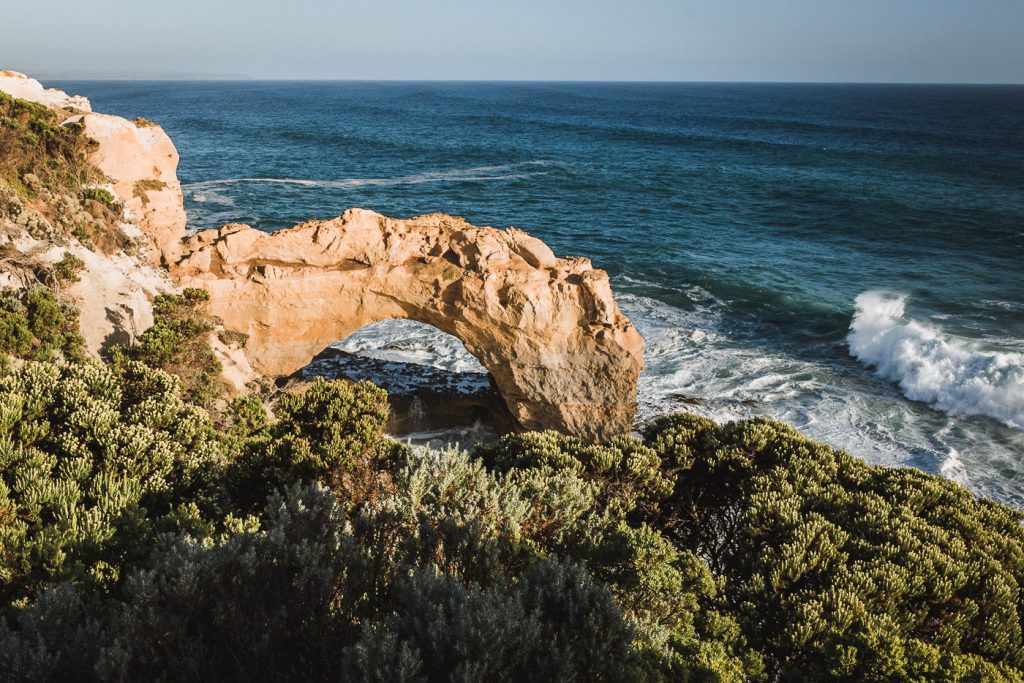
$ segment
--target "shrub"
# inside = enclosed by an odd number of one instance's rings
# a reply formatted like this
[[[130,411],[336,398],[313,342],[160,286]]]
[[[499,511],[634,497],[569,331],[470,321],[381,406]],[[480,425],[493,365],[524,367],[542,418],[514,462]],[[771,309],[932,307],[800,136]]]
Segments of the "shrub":
[[[116,201],[115,196],[107,190],[102,188],[87,188],[82,191],[82,197],[83,199],[96,201],[108,207],[113,205]]]
[[[0,608],[29,597],[48,583],[62,581],[108,587],[118,580],[124,562],[143,556],[160,526],[175,528],[175,508],[184,503],[220,512],[205,485],[221,465],[217,444],[207,415],[180,400],[177,381],[164,373],[131,362],[120,375],[92,360],[58,365],[30,362],[0,378],[0,510],[5,511],[0,523]]]
[[[628,437],[615,437],[605,444],[589,444],[577,438],[547,431],[530,433],[505,435],[494,445],[477,449],[477,454],[490,467],[500,472],[535,470],[542,473],[563,470],[568,471],[595,485],[598,499],[613,515],[624,516],[639,508],[656,507],[658,501],[671,491],[672,483],[660,469],[661,463],[656,453],[638,440]]]
[[[807,439],[786,425],[760,418],[721,426],[703,418],[680,416],[655,421],[645,432],[646,442],[664,458],[666,467],[678,471],[674,492],[653,521],[681,548],[697,553],[726,584],[720,604],[734,614],[751,646],[764,654],[770,679],[891,680],[958,679],[973,671],[986,678],[1019,680],[1024,658],[1021,624],[1024,577],[1024,533],[1019,512],[973,496],[958,484],[912,469],[871,466],[845,453]]]
[[[220,364],[210,346],[209,337],[214,328],[212,321],[206,316],[205,305],[210,295],[203,289],[185,289],[182,294],[159,294],[154,301],[154,324],[142,334],[135,345],[130,347],[119,346],[110,351],[115,364],[135,360],[175,375],[181,380],[183,392],[190,400],[200,405],[208,405],[220,395]]]
[[[0,352],[19,358],[46,361],[61,356],[68,358],[78,358],[83,354],[84,341],[78,331],[78,312],[73,306],[59,301],[53,291],[41,286],[37,286],[26,289],[0,291]]]
[[[0,91],[0,151],[0,179],[5,180],[25,197],[33,196],[37,192],[22,180],[30,173],[41,180],[41,186],[60,192],[76,194],[82,184],[101,180],[101,174],[86,158],[94,143],[83,134],[84,127],[78,123],[62,124],[57,114],[43,105],[15,98]]]
[[[337,614],[340,601],[350,597],[336,591],[343,571],[355,571],[355,549],[329,490],[310,488],[292,488],[285,497],[273,496],[260,529],[248,528],[210,546],[185,537],[151,558],[148,569],[133,572],[125,581],[120,611],[107,638],[98,670],[119,680],[207,680],[230,681],[323,679],[336,667],[346,623]]]
[[[386,393],[372,384],[317,379],[302,392],[285,394],[276,407],[277,422],[268,425],[253,402],[237,402],[232,410],[235,428],[250,437],[234,468],[236,498],[250,506],[259,505],[271,492],[296,481],[321,481],[330,483],[353,500],[373,495],[381,460],[387,457],[393,444],[382,434],[388,415]]]
[[[345,679],[357,681],[427,680],[548,681],[632,681],[631,666],[635,657],[631,647],[632,635],[607,589],[593,582],[581,568],[548,561],[536,564],[510,585],[498,583],[483,589],[429,569],[422,570],[398,582],[391,599],[393,616],[366,627],[362,638],[345,652]]]
[[[66,251],[60,260],[53,267],[53,276],[58,284],[72,282],[77,282],[79,279],[79,274],[85,267],[84,261],[70,252]]]

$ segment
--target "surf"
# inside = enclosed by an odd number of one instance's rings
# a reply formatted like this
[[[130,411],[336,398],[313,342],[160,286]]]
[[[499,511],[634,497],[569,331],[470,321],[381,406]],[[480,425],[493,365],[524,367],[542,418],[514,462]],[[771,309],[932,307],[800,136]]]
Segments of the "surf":
[[[981,349],[971,341],[943,333],[940,328],[906,317],[907,295],[868,290],[855,297],[855,310],[847,339],[850,354],[881,377],[897,384],[908,399],[923,402],[950,415],[987,416],[1015,429],[1024,430],[1024,354]]]

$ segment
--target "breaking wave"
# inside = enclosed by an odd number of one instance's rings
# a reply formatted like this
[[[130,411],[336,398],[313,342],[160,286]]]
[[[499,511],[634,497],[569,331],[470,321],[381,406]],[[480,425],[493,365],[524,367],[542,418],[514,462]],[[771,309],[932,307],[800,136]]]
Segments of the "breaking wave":
[[[962,339],[943,334],[940,329],[905,317],[906,296],[867,290],[855,298],[856,309],[847,338],[850,354],[876,371],[879,376],[898,383],[901,390],[911,400],[924,402],[949,414],[989,416],[1013,428],[1024,430],[1024,354],[983,350]]]

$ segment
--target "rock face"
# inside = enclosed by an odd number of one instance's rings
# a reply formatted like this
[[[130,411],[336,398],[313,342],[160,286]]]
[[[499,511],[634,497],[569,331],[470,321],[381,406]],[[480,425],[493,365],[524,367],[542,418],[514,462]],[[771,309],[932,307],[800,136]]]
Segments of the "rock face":
[[[81,112],[91,112],[91,106],[88,98],[77,96],[70,96],[58,89],[46,89],[38,81],[18,72],[9,70],[0,70],[0,90],[16,98],[38,103],[53,108]]]
[[[167,135],[158,125],[142,120],[136,122],[105,114],[90,113],[71,118],[84,122],[86,134],[100,143],[92,158],[93,163],[111,180],[115,192],[130,211],[142,232],[149,237],[155,250],[151,251],[154,261],[158,262],[162,254],[166,263],[176,261],[180,248],[180,241],[185,231],[186,220],[181,189],[176,174],[179,157],[175,147]]]
[[[122,118],[92,113],[88,98],[68,95],[58,89],[46,89],[38,81],[18,72],[0,70],[0,90],[12,96],[47,106],[70,120],[84,120],[88,133],[100,143],[92,159],[108,175],[117,177],[121,182],[108,186],[129,209],[130,221],[121,222],[119,228],[129,236],[161,235],[172,254],[184,233],[185,217],[176,175],[177,155],[173,144],[159,127],[147,124],[143,128]],[[78,281],[67,285],[67,292],[80,308],[80,328],[88,351],[96,355],[114,343],[130,343],[153,323],[152,300],[158,293],[175,288],[166,270],[119,252],[109,253],[88,249],[76,240],[61,240],[59,245],[50,240],[34,238],[27,234],[17,235],[19,227],[0,216],[4,245],[24,262],[50,266],[69,252],[83,261],[83,268]],[[133,184],[141,177],[166,179],[166,189],[154,204],[163,211],[142,211],[141,202],[132,196]],[[150,253],[159,259],[160,251],[155,241]],[[5,277],[0,279],[4,285],[19,285]],[[99,211],[105,210],[94,202],[90,203]]]
[[[223,320],[223,329],[210,340],[223,365],[225,383],[240,393],[257,374],[288,375],[305,366],[316,354],[368,324],[390,318],[407,318],[426,323],[459,338],[490,372],[513,420],[526,429],[554,429],[592,439],[629,431],[635,410],[637,381],[643,362],[643,340],[614,302],[607,275],[583,258],[557,258],[543,242],[520,231],[475,227],[458,218],[439,214],[398,221],[355,208],[335,220],[311,222],[270,234],[237,224],[187,237],[181,191],[176,175],[178,155],[169,137],[155,123],[92,113],[88,100],[51,89],[17,72],[0,71],[0,91],[49,106],[72,121],[83,121],[88,135],[100,143],[92,158],[127,209],[121,229],[149,239],[148,263],[120,253],[106,256],[72,245],[87,267],[73,293],[81,303],[83,332],[93,353],[115,341],[129,341],[152,321],[151,301],[157,292],[180,286],[208,289],[211,313]],[[52,262],[64,252],[24,243]]]
[[[161,254],[170,262],[176,260],[185,231],[186,219],[180,185],[176,173],[179,157],[174,144],[160,126],[144,119],[130,121],[120,117],[92,112],[89,100],[85,97],[71,96],[58,89],[46,89],[36,80],[15,71],[0,70],[0,90],[14,97],[45,105],[68,116],[67,121],[81,121],[85,126],[85,133],[99,143],[90,160],[111,180],[113,191],[129,210],[132,220],[151,241],[151,257],[159,264]]]
[[[637,380],[642,367],[643,340],[614,302],[607,275],[582,258],[557,259],[545,244],[521,231],[474,227],[459,218],[438,214],[397,221],[369,211],[352,209],[336,220],[311,222],[269,234],[241,225],[230,225],[186,238],[180,259],[170,270],[181,285],[206,288],[211,294],[211,312],[223,320],[225,329],[247,335],[243,352],[255,370],[268,375],[287,375],[301,368],[327,346],[370,323],[393,318],[408,318],[429,324],[460,339],[492,375],[514,418],[526,429],[552,428],[592,439],[629,431],[635,409]]]

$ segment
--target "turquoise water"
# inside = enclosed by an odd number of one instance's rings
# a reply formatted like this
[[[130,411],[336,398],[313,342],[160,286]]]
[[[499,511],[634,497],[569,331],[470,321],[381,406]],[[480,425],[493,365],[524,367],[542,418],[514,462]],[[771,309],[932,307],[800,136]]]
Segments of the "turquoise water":
[[[97,111],[152,118],[165,126],[181,152],[180,176],[193,229],[239,220],[268,231],[360,206],[398,217],[438,211],[458,214],[479,225],[518,226],[546,240],[558,254],[585,254],[610,273],[621,305],[648,340],[647,366],[640,387],[641,419],[680,408],[728,419],[762,414],[787,420],[814,436],[881,464],[908,464],[953,478],[987,495],[1024,506],[1024,87],[670,84],[64,82],[51,84],[91,98]],[[468,366],[459,349],[428,331],[388,326],[364,330],[347,348],[419,355],[435,350],[433,364]]]

